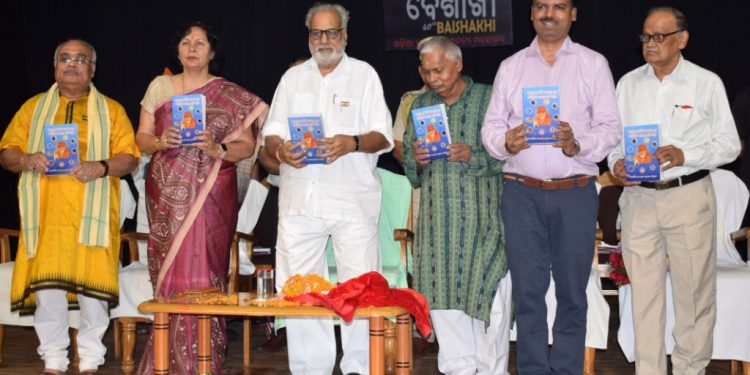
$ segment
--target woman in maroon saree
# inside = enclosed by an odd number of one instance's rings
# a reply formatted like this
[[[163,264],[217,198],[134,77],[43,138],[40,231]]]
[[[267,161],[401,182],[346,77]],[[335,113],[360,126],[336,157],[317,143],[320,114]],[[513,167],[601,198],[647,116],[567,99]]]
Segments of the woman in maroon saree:
[[[196,23],[185,29],[178,44],[178,56],[184,68],[183,73],[173,76],[160,76],[152,81],[142,102],[141,119],[136,139],[142,151],[153,155],[146,176],[146,195],[150,232],[148,244],[148,263],[155,296],[167,296],[190,289],[214,287],[226,292],[229,251],[237,220],[237,182],[235,162],[251,156],[267,106],[262,100],[241,87],[222,78],[212,76],[208,71],[208,66],[215,53],[218,41],[203,24]],[[170,315],[170,369],[172,374],[192,374],[197,372],[197,318],[189,315]],[[201,142],[193,146],[180,146],[180,132],[172,126],[172,95],[203,94],[206,99],[206,131],[198,137]],[[226,349],[226,328],[223,319],[214,317],[212,321],[212,373],[221,375]],[[141,361],[139,374],[153,373],[153,334]]]

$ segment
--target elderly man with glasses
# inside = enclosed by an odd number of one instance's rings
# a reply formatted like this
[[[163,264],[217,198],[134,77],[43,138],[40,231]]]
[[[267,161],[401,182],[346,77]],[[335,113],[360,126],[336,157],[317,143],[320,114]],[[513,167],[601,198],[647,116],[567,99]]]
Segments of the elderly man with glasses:
[[[393,146],[390,114],[386,105],[378,75],[370,65],[346,55],[348,11],[338,4],[317,4],[308,10],[305,23],[309,31],[308,40],[312,58],[287,70],[277,87],[263,133],[267,152],[280,162],[279,220],[276,261],[278,290],[291,275],[315,273],[327,276],[325,248],[328,237],[332,237],[339,281],[344,281],[380,268],[377,228],[382,188],[375,168],[379,154],[389,151]],[[330,319],[287,319],[287,330],[290,370],[296,374],[332,374],[335,365],[336,351],[333,324]],[[351,324],[342,324],[341,333],[344,354],[340,366],[343,373],[367,373],[368,367],[367,321],[355,319]],[[302,115],[320,116],[325,137],[316,140],[292,141],[288,121]],[[306,164],[307,154],[299,149],[304,141],[309,148],[318,143],[318,164]]]
[[[617,96],[623,126],[658,123],[661,145],[654,154],[662,166],[660,182],[628,182],[621,199],[623,256],[633,291],[633,319],[635,327],[636,374],[667,374],[665,342],[657,338],[664,337],[666,303],[664,286],[667,268],[670,267],[676,323],[673,333],[676,345],[672,354],[672,370],[674,374],[703,374],[712,354],[713,332],[716,316],[716,207],[713,187],[709,175],[710,170],[734,160],[739,154],[740,144],[724,87],[719,76],[684,59],[681,52],[687,45],[689,35],[684,14],[675,8],[659,7],[651,10],[646,17],[641,37],[643,56],[647,63],[625,75],[618,83]],[[609,155],[609,166],[617,177],[625,179],[628,175],[624,163],[624,144]]]
[[[14,268],[11,290],[11,309],[22,314],[34,314],[34,326],[40,342],[38,351],[45,365],[44,374],[63,374],[68,368],[68,309],[80,308],[81,320],[78,336],[79,369],[81,373],[94,373],[103,362],[106,349],[101,340],[109,324],[108,308],[118,304],[119,218],[119,177],[130,173],[136,166],[140,155],[135,143],[133,129],[123,107],[115,101],[99,93],[91,82],[96,69],[96,52],[90,44],[74,38],[60,44],[55,51],[54,62],[55,82],[46,93],[39,94],[28,100],[15,115],[0,142],[0,162],[5,169],[21,174],[18,188],[21,219],[21,238]],[[54,133],[65,127],[58,124],[74,124],[78,137],[54,137]],[[62,172],[57,170],[61,163],[74,167]]]

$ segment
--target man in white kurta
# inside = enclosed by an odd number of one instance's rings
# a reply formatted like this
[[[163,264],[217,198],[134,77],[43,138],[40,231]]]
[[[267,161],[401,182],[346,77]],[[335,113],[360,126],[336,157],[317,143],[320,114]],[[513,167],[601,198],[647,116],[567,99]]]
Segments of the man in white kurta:
[[[340,5],[320,4],[309,9],[306,20],[312,59],[291,68],[283,76],[277,88],[263,133],[267,152],[280,161],[279,217],[276,262],[276,286],[279,291],[287,278],[295,274],[327,274],[325,248],[328,237],[332,237],[339,280],[344,281],[370,271],[379,271],[380,265],[377,226],[382,188],[375,169],[378,155],[393,148],[391,117],[386,105],[378,75],[369,64],[349,57],[344,53],[347,37],[348,12]],[[290,370],[295,374],[331,374],[335,365],[336,351],[332,319],[287,319],[287,334]],[[288,117],[312,114],[321,115],[326,137],[319,140],[319,156],[326,158],[327,164],[304,164],[304,152],[294,152],[298,144],[290,141]],[[368,373],[367,321],[355,319],[351,324],[342,324],[341,336],[344,353],[340,366],[343,373]]]
[[[619,201],[622,212],[622,240],[623,256],[633,291],[633,320],[635,324],[636,370],[638,374],[667,374],[665,345],[663,339],[665,327],[665,278],[668,267],[672,283],[675,318],[673,334],[676,344],[672,354],[673,374],[704,374],[712,354],[713,330],[716,316],[716,207],[713,189],[708,171],[735,159],[740,152],[740,144],[723,84],[718,76],[684,59],[680,53],[688,41],[687,23],[683,14],[676,8],[654,8],[646,18],[641,37],[646,64],[625,75],[617,85],[617,97],[623,125],[659,124],[660,147],[654,154],[662,165],[661,180],[656,182],[629,183]],[[626,178],[623,144],[608,156],[610,168],[618,178]]]

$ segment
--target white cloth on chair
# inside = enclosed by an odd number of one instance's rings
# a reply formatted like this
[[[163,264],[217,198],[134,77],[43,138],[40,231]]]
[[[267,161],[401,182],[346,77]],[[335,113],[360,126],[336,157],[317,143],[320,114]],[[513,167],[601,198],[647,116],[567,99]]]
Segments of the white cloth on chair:
[[[153,320],[153,314],[144,314],[138,311],[138,305],[143,302],[154,298],[153,295],[153,287],[151,283],[147,265],[140,262],[133,262],[119,271],[119,281],[120,293],[118,306],[110,310],[110,319],[122,317],[139,317]]]
[[[742,266],[746,264],[741,258],[731,239],[730,234],[740,228],[750,195],[743,181],[736,177],[732,172],[724,170],[716,170],[711,173],[712,182],[714,187],[717,203],[717,266]]]
[[[246,194],[238,213],[238,217],[236,231],[248,234],[252,232],[256,225],[268,194],[269,189],[256,180],[250,180]],[[239,275],[250,275],[254,273],[255,267],[247,253],[246,249],[247,241],[240,239],[239,258]]]
[[[121,317],[139,317],[153,320],[153,314],[143,314],[138,311],[137,306],[142,302],[153,298],[153,289],[148,271],[147,260],[147,245],[146,241],[138,241],[139,261],[131,263],[119,271],[119,287],[120,293],[118,306],[110,310],[110,319]],[[149,159],[147,155],[143,155],[147,158],[141,158],[138,169],[132,174],[136,187],[139,193],[138,205],[137,222],[136,231],[144,233],[148,233],[149,230],[146,211],[145,198],[145,171],[147,167]]]
[[[592,267],[587,285],[586,292],[588,305],[587,316],[587,325],[585,341],[585,346],[600,349],[607,349],[607,343],[608,327],[610,312],[610,308],[602,293],[601,282],[598,270],[598,265],[592,265]],[[547,320],[549,335],[548,341],[551,345],[553,341],[552,332],[556,310],[555,285],[554,280],[550,277],[550,286],[545,297],[547,308]],[[511,331],[511,340],[515,341],[517,333],[515,321]]]
[[[713,170],[711,176],[717,202],[717,291],[716,295],[717,317],[714,332],[714,341],[712,359],[750,361],[750,320],[746,318],[750,313],[750,299],[747,292],[750,287],[750,264],[743,262],[739,254],[730,239],[730,233],[739,229],[750,194],[742,181],[731,172],[724,170]],[[634,346],[634,333],[632,313],[632,290],[630,284],[619,288],[620,314],[620,326],[618,330],[618,342],[627,360],[632,363],[635,359]],[[671,354],[675,344],[672,334],[675,323],[671,281],[667,273],[665,292],[667,300],[665,343],[667,353]]]

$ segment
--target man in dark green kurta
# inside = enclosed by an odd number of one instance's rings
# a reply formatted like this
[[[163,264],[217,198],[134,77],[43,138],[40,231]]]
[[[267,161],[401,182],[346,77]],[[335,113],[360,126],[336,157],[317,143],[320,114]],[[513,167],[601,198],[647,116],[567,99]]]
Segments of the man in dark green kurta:
[[[438,369],[445,374],[507,374],[509,318],[511,289],[503,240],[503,226],[500,213],[500,200],[502,189],[502,163],[487,154],[482,144],[480,131],[491,94],[491,86],[474,82],[469,76],[461,76],[462,61],[460,48],[445,37],[437,36],[420,41],[420,72],[430,90],[415,99],[411,110],[441,104],[445,105],[451,140],[447,157],[429,160],[424,138],[417,141],[413,121],[410,117],[404,142],[404,165],[406,173],[413,186],[422,187],[419,219],[416,231],[414,276],[416,289],[425,296],[430,304],[432,322],[439,345]]]

